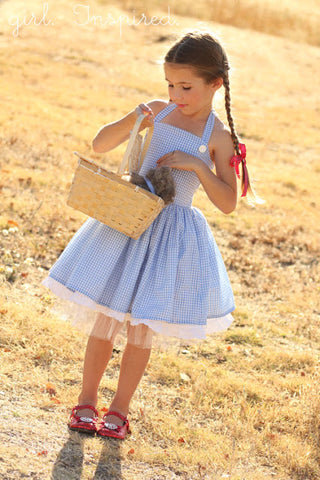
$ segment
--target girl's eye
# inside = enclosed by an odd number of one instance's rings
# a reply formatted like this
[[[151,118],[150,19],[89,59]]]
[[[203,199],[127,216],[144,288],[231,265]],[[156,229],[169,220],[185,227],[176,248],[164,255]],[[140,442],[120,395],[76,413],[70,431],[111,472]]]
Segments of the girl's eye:
[[[190,87],[183,87],[183,90],[189,90],[192,88]],[[168,84],[169,89],[170,88],[173,88],[173,85],[172,84]]]

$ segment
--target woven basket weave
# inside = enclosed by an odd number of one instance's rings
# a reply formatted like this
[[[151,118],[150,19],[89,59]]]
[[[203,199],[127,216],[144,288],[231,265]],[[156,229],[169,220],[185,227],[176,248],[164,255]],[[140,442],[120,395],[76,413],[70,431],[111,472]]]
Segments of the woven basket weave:
[[[150,225],[164,207],[164,201],[159,197],[121,178],[126,171],[132,172],[140,170],[151,136],[151,130],[143,142],[142,137],[138,132],[141,123],[145,117],[140,114],[131,133],[128,145],[120,167],[116,174],[100,166],[90,159],[83,156],[77,152],[75,152],[79,157],[79,163],[74,175],[67,202],[68,205],[133,238],[137,239]]]

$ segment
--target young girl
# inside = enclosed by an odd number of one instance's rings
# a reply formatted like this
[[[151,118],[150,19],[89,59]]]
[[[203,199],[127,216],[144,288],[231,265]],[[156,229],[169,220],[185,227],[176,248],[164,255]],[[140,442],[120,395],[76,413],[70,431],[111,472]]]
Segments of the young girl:
[[[211,202],[225,214],[232,212],[237,204],[236,174],[241,162],[243,170],[243,195],[250,186],[245,163],[244,145],[239,145],[230,109],[229,66],[225,52],[219,42],[209,34],[189,33],[172,46],[165,58],[164,69],[170,101],[155,100],[141,105],[120,120],[102,127],[93,140],[94,152],[106,152],[128,139],[138,114],[143,112],[146,116],[141,129],[154,123],[154,132],[140,174],[145,175],[149,169],[158,166],[171,166],[176,185],[176,195],[173,203],[165,207],[156,219],[140,238],[135,240],[91,218],[87,220],[71,240],[43,283],[57,295],[96,312],[95,316],[78,322],[89,334],[84,364],[82,389],[69,421],[69,429],[122,439],[130,432],[128,418],[129,404],[148,363],[153,332],[185,339],[204,338],[207,334],[228,328],[232,321],[231,313],[234,309],[233,294],[223,261],[205,217],[200,210],[191,206],[194,193],[201,183]],[[127,342],[122,359],[117,390],[108,411],[99,422],[96,408],[98,387],[112,353],[114,340],[125,322],[127,329]],[[212,108],[213,95],[223,85],[225,89],[225,103],[230,132],[217,117]]]

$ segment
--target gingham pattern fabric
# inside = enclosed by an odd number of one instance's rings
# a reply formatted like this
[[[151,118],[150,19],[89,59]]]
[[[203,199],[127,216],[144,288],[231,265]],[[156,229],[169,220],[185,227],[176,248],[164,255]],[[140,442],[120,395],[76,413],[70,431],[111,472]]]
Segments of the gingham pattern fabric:
[[[206,219],[200,210],[191,206],[193,196],[200,184],[196,173],[173,169],[177,192],[174,202],[163,209],[156,219],[139,239],[135,240],[91,218],[79,229],[50,271],[43,283],[60,297],[109,315],[121,321],[128,320],[134,325],[147,324],[153,331],[182,338],[204,338],[206,334],[227,328],[233,320],[230,314],[234,309],[234,298],[224,263]],[[157,159],[163,155],[174,150],[180,150],[198,157],[208,165],[212,166],[207,144],[214,125],[214,111],[209,114],[202,138],[162,121],[177,105],[169,104],[155,118],[154,130],[150,145],[140,173],[145,174],[149,168],[155,167]],[[77,326],[89,332],[88,320],[78,320]]]

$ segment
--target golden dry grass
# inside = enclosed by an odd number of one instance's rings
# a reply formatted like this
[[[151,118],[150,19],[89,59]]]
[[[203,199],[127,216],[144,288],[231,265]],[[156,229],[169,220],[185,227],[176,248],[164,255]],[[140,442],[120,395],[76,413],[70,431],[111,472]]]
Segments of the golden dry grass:
[[[320,478],[319,395],[319,192],[319,99],[315,88],[320,54],[316,47],[228,26],[206,24],[219,31],[231,57],[234,113],[249,152],[248,161],[265,205],[254,209],[243,203],[228,217],[218,212],[199,189],[194,202],[206,215],[223,254],[235,292],[237,307],[234,324],[228,331],[199,344],[156,347],[131,407],[133,435],[121,444],[68,434],[66,426],[69,413],[79,394],[85,339],[51,311],[56,299],[40,285],[48,269],[86,217],[66,207],[66,194],[76,163],[72,150],[87,153],[113,168],[119,163],[124,145],[105,155],[92,155],[90,143],[100,125],[118,118],[144,100],[168,97],[159,61],[172,41],[176,26],[124,27],[121,39],[117,27],[74,26],[72,10],[59,0],[50,6],[50,17],[56,21],[54,26],[24,26],[16,39],[7,21],[10,16],[27,10],[22,1],[1,3],[1,128],[0,189],[1,193],[0,238],[1,263],[0,330],[0,474],[3,479],[148,479],[315,480]],[[116,387],[122,347],[120,343],[102,380],[99,408],[106,407]],[[113,6],[90,2],[92,11],[104,15],[112,11],[115,16],[125,13]],[[195,27],[196,19],[177,17],[181,31]],[[27,5],[41,17],[43,3],[33,0]],[[224,118],[222,95],[214,102],[219,115]]]
[[[146,12],[151,16],[155,7],[166,9],[177,15],[192,16],[203,21],[210,21],[258,31],[291,39],[298,42],[306,42],[316,46],[320,46],[320,3],[316,0],[309,0],[302,3],[300,0],[213,0],[200,0],[195,3],[191,0],[186,0],[182,2],[178,0],[172,0],[168,6],[159,0],[151,0],[146,8],[145,2],[138,0],[120,0],[119,2],[127,11]],[[109,4],[107,0],[100,0],[100,4]]]

